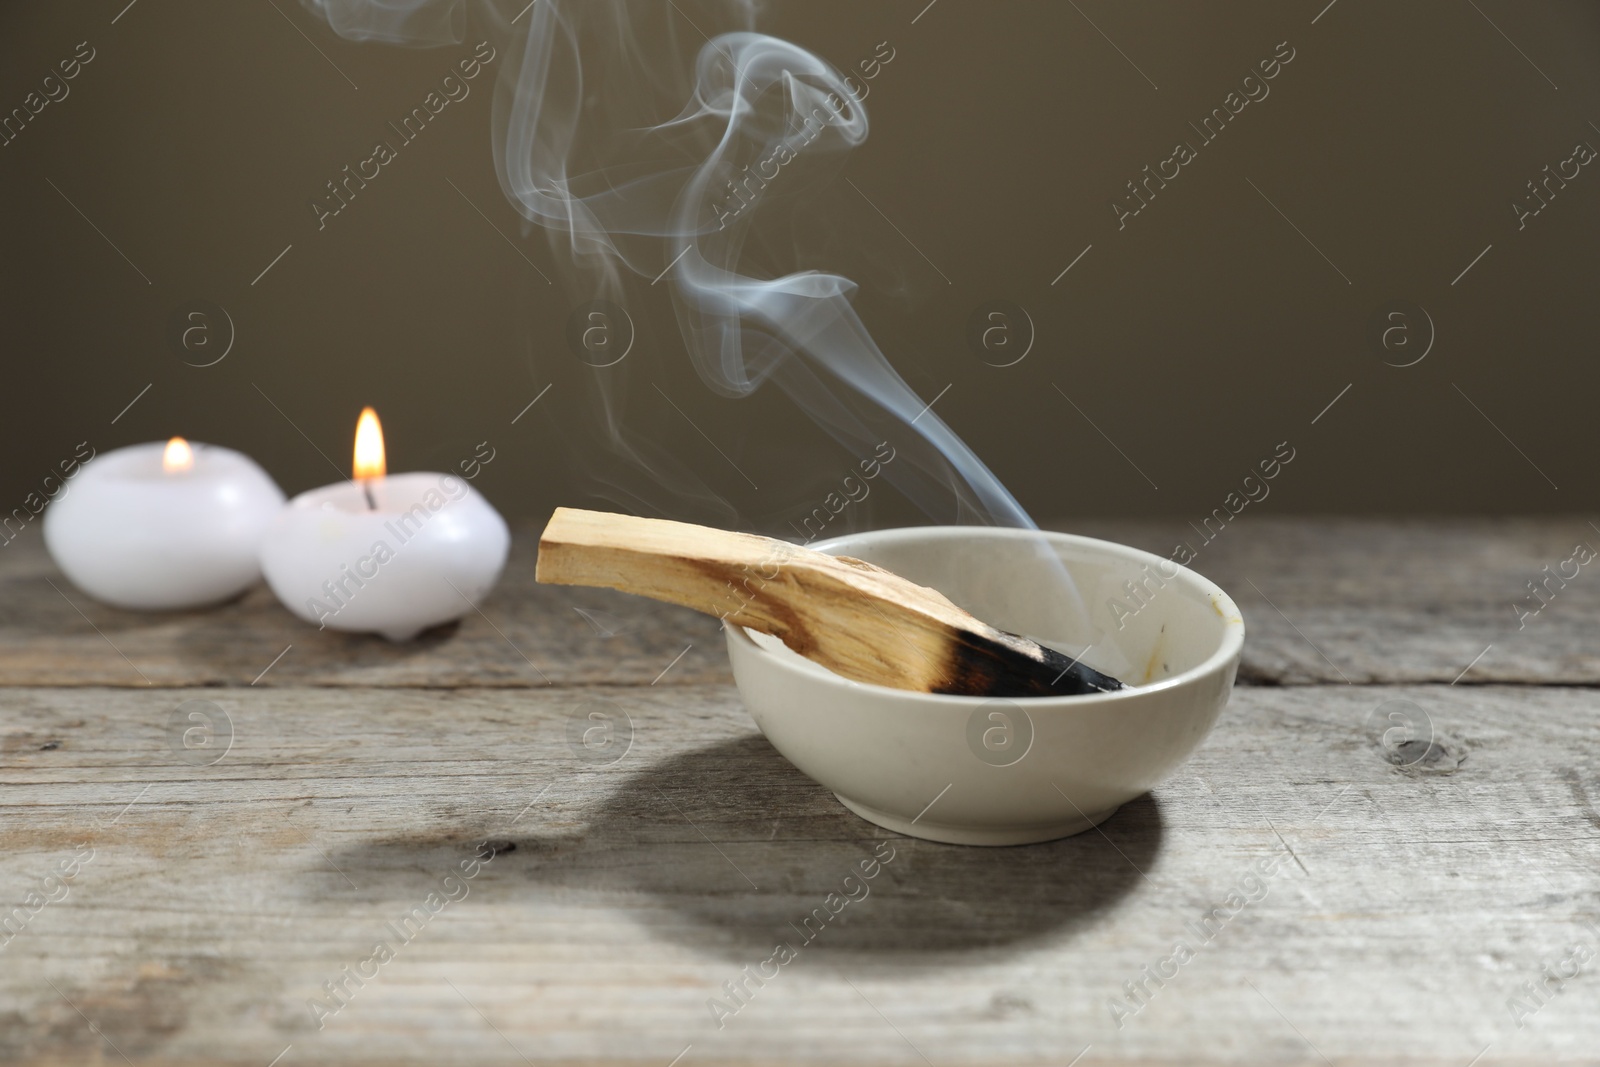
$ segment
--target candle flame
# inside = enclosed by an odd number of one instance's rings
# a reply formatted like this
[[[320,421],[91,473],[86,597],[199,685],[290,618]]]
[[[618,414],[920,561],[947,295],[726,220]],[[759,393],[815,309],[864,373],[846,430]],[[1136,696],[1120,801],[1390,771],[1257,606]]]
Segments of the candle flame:
[[[191,447],[185,439],[180,436],[174,436],[167,444],[164,450],[162,464],[165,473],[175,473],[188,471],[192,469],[194,464],[194,456]]]
[[[353,467],[353,477],[357,480],[366,480],[380,478],[386,474],[386,459],[384,442],[380,422],[373,408],[367,407],[362,411],[357,424],[354,446]]]

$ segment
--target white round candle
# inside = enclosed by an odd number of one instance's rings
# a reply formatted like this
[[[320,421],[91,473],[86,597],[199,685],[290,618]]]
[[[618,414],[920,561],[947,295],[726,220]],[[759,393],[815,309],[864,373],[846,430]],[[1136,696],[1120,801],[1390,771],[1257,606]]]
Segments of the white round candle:
[[[262,540],[261,566],[270,587],[287,608],[306,621],[343,631],[376,632],[396,641],[408,640],[427,628],[461,617],[491,590],[503,569],[510,542],[508,527],[496,510],[464,480],[451,474],[409,473],[332,485],[299,494],[279,514]]]
[[[262,532],[284,505],[284,495],[269,475],[248,456],[221,446],[187,443],[177,438],[117,449],[91,459],[44,512],[43,536],[53,560],[74,584],[96,599],[121,608],[152,610],[188,608],[220,602],[239,594],[260,579],[258,555]]]

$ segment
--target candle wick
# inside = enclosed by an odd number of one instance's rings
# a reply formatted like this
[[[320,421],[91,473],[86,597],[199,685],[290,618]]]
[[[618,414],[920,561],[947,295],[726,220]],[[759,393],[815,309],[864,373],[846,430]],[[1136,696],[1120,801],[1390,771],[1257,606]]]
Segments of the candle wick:
[[[369,510],[377,511],[377,505],[372,490],[370,482],[366,480],[362,480],[361,485]]]

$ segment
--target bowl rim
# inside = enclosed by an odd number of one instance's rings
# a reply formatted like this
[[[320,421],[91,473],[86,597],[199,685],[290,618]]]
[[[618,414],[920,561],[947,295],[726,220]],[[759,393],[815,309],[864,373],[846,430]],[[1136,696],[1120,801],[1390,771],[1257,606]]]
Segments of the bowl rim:
[[[1035,710],[1069,710],[1137,699],[1145,695],[1185,687],[1222,670],[1241,653],[1245,631],[1243,616],[1232,598],[1214,582],[1190,568],[1159,555],[1117,542],[1059,531],[1009,527],[934,525],[890,528],[838,536],[805,546],[832,555],[840,545],[907,540],[934,540],[958,538],[1032,539],[1042,537],[1052,543],[1070,544],[1145,563],[1177,566],[1180,577],[1194,582],[1215,599],[1214,603],[1223,617],[1225,626],[1219,648],[1199,664],[1161,681],[1112,692],[1041,697],[1003,698],[918,692],[849,679],[831,672],[803,670],[756,643],[743,626],[723,624],[730,642],[742,642],[779,670],[845,691],[865,691],[901,699],[949,705],[977,707],[1001,698]]]

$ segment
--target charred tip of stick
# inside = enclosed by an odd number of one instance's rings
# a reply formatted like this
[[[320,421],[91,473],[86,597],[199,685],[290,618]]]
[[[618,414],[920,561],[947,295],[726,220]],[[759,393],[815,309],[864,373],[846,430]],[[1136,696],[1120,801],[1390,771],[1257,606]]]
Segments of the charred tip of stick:
[[[933,691],[949,694],[997,697],[1047,697],[1083,695],[1127,689],[1124,683],[1058,651],[1021,638],[1015,638],[1038,649],[1041,657],[1035,658],[999,642],[977,641],[955,645],[948,680]]]

